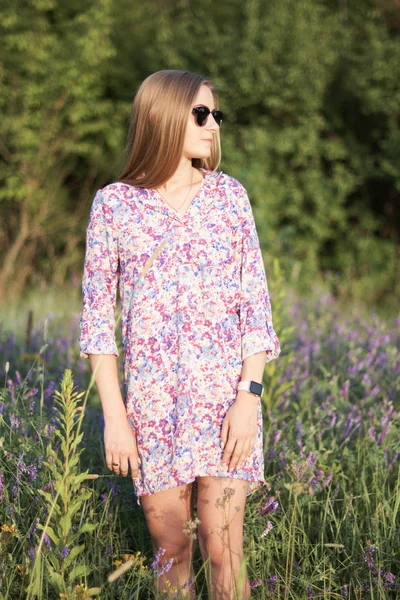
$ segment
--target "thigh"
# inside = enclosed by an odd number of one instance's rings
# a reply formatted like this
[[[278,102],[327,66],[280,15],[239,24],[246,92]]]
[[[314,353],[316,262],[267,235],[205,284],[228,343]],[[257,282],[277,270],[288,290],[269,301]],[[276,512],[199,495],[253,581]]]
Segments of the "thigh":
[[[203,555],[222,554],[229,548],[238,556],[242,554],[243,542],[243,526],[248,484],[246,480],[237,479],[226,477],[197,477],[198,488],[197,509],[199,521],[199,544]]]
[[[192,505],[193,483],[181,485],[146,496],[141,496],[141,502],[144,512],[147,524],[153,543],[153,547],[157,550],[160,546],[173,553],[175,549],[178,550],[188,545],[188,539],[183,532],[185,526],[185,522],[192,518]]]

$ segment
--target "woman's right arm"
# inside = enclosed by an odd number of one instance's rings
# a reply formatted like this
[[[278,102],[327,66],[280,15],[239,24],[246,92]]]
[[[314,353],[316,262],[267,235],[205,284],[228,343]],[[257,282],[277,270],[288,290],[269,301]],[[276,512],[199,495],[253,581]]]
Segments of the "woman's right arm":
[[[138,477],[138,455],[135,435],[128,420],[118,380],[117,358],[119,354],[115,338],[115,320],[116,294],[119,277],[118,242],[113,219],[112,207],[105,201],[106,191],[100,189],[96,194],[91,208],[86,236],[86,247],[82,285],[82,297],[83,305],[80,320],[80,336],[78,341],[82,357],[89,359],[103,408],[105,425],[104,438],[107,467],[125,476],[128,474],[128,459],[130,464],[132,477]],[[116,467],[111,463],[118,463],[121,467]]]
[[[138,468],[139,458],[135,435],[128,421],[125,407],[119,385],[117,359],[115,355],[89,355],[90,364],[94,375],[104,414],[104,441],[107,467],[119,473],[119,468],[113,467],[112,463],[119,463],[123,477],[128,474],[128,460],[130,465],[132,478],[136,478],[138,474]]]
[[[102,406],[105,421],[110,420],[127,419],[125,407],[120,389],[118,378],[118,374],[117,359],[115,355],[97,355],[91,354],[89,356],[91,368],[95,376],[96,385],[98,390]]]

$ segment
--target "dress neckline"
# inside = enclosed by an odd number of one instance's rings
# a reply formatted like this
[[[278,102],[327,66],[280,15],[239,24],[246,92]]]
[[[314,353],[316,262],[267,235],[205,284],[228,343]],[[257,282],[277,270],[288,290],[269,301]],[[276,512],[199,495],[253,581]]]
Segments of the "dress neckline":
[[[192,207],[201,195],[205,186],[205,182],[208,174],[207,170],[200,166],[198,170],[199,170],[203,173],[203,177],[200,183],[200,185],[195,195],[192,199],[190,203],[182,216],[177,213],[165,200],[159,192],[155,188],[150,188],[152,194],[161,201],[163,205],[167,210],[171,214],[177,219],[182,222],[186,220],[188,213],[191,212]]]

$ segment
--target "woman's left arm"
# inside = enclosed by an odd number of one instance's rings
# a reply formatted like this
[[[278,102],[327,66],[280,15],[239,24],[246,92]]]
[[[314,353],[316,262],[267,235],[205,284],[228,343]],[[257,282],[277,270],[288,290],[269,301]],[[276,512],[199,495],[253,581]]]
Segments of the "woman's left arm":
[[[224,444],[224,453],[222,461],[225,463],[230,463],[228,469],[229,471],[235,468],[240,468],[245,459],[252,453],[256,439],[258,426],[257,419],[257,406],[261,399],[248,391],[240,390],[237,393],[236,399],[226,414],[221,431],[221,439]],[[258,353],[250,355],[243,360],[241,376],[241,380],[252,380],[261,383],[265,366],[267,352],[263,351]]]
[[[240,183],[240,192],[238,196],[239,218],[239,228],[241,236],[240,271],[241,286],[239,315],[240,319],[242,365],[241,380],[251,380],[261,383],[266,362],[273,360],[280,354],[280,344],[272,324],[272,314],[264,263],[252,209],[246,189]],[[229,470],[240,467],[244,461],[253,451],[258,429],[257,415],[260,398],[248,392],[240,390],[225,417],[221,432],[221,438],[224,445],[223,462],[229,463]]]

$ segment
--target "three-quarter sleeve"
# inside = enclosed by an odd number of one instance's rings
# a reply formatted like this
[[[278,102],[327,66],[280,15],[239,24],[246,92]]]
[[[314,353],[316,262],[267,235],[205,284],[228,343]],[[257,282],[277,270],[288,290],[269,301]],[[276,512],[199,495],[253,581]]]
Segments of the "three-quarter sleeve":
[[[115,321],[116,293],[119,279],[118,240],[114,229],[112,208],[105,203],[103,190],[99,190],[96,194],[91,207],[86,235],[86,246],[82,282],[82,310],[79,323],[80,333],[78,340],[81,357],[88,358],[88,354],[114,354],[119,357],[115,336]]]
[[[277,336],[273,328],[271,307],[264,264],[255,222],[250,202],[245,187],[240,199],[240,225],[242,245],[241,268],[240,319],[242,354],[242,360],[251,355],[266,350],[266,362],[273,360],[281,353],[280,344]]]

